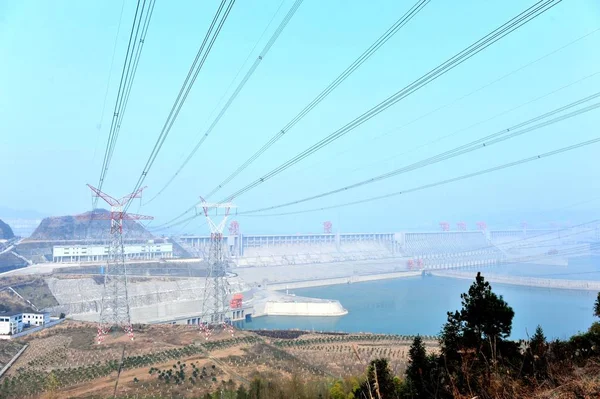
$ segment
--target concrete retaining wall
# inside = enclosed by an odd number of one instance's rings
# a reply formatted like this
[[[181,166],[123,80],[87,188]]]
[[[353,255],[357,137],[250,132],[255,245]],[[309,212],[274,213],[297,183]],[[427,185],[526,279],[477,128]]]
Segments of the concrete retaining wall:
[[[314,287],[323,286],[355,283],[360,282],[372,281],[388,279],[392,279],[421,276],[421,271],[411,271],[409,272],[399,272],[383,273],[367,275],[359,275],[335,278],[310,280],[296,281],[268,284],[267,289],[273,291]]]
[[[7,370],[11,367],[14,362],[18,359],[28,346],[28,344],[25,344],[19,351],[0,371],[0,377],[2,377]]]
[[[485,274],[485,279],[491,283],[496,283],[523,286],[544,288],[557,289],[583,290],[592,291],[600,291],[600,281],[568,280],[542,278],[526,277],[519,277],[499,275],[489,274]],[[475,272],[444,272],[432,271],[430,275],[441,277],[446,277],[462,279],[474,280],[475,276]]]

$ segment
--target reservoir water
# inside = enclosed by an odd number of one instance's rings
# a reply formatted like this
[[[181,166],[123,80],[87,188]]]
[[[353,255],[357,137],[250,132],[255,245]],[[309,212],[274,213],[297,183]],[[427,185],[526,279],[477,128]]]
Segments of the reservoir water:
[[[301,329],[306,330],[383,333],[410,335],[437,335],[446,319],[446,312],[460,309],[460,294],[467,291],[472,281],[437,277],[414,277],[405,279],[387,280],[293,290],[294,295],[339,300],[348,311],[348,315],[337,317],[291,317],[275,316],[259,317],[240,327],[249,329]],[[594,321],[593,306],[597,293],[588,291],[575,291],[492,284],[493,291],[503,297],[515,312],[511,337],[515,339],[525,338],[533,333],[537,325],[541,325],[548,339],[559,338],[564,339],[588,329]],[[564,278],[598,280],[600,275],[600,257],[571,260],[568,267],[561,266],[523,265],[509,265],[483,269],[495,274],[501,273],[515,275]]]

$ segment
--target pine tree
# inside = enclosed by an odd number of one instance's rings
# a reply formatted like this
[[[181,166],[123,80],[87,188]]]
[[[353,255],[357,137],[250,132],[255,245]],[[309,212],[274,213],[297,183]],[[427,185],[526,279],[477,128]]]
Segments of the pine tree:
[[[533,336],[530,341],[530,347],[532,352],[535,356],[539,356],[544,354],[546,349],[546,338],[540,325],[538,325]]]
[[[476,389],[482,388],[488,384],[492,370],[497,371],[501,358],[514,360],[521,357],[516,344],[506,340],[511,331],[514,312],[510,306],[499,296],[493,293],[490,285],[481,274],[477,273],[476,280],[470,287],[467,293],[461,294],[462,310],[448,313],[448,319],[442,330],[440,339],[441,355],[439,363],[432,364],[438,368],[438,372],[432,372],[436,386],[445,386],[445,394],[451,397],[458,391],[462,393],[469,393]]]
[[[597,296],[597,298],[594,305],[594,314],[595,316],[600,318],[600,291]]]
[[[462,303],[461,318],[465,324],[464,335],[468,340],[475,347],[484,339],[494,340],[507,338],[510,334],[512,327],[512,320],[514,316],[514,310],[503,300],[502,296],[498,296],[492,292],[489,282],[486,282],[480,272],[477,272],[476,280],[470,287],[468,293],[461,294]]]
[[[539,380],[546,378],[548,370],[547,365],[547,357],[548,345],[544,334],[542,328],[538,325],[534,334],[530,339],[523,367],[523,372],[532,376]]]
[[[444,325],[440,334],[440,346],[442,355],[444,356],[447,362],[454,362],[460,360],[459,352],[462,348],[461,337],[462,329],[460,311],[455,311],[454,313],[450,312],[447,313],[447,323]]]
[[[429,377],[431,367],[422,338],[418,334],[414,339],[409,351],[409,363],[406,372],[406,376],[411,392],[415,398],[425,398],[429,395],[426,394],[427,389],[426,388]]]

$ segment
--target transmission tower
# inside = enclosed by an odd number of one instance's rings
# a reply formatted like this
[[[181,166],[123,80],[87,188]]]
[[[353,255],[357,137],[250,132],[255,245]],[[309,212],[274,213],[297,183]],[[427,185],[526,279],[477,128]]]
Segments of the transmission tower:
[[[94,187],[88,184],[93,193],[94,197],[102,198],[111,208],[110,213],[98,213],[94,212],[78,216],[78,219],[110,220],[110,235],[107,265],[104,277],[104,282],[97,335],[97,340],[100,344],[106,335],[114,328],[122,328],[133,341],[133,331],[131,323],[128,295],[127,274],[123,241],[123,221],[152,220],[154,217],[127,213],[123,211],[124,207],[135,198],[140,198],[144,187],[119,199],[116,199]]]
[[[210,244],[207,258],[208,268],[204,289],[202,305],[202,320],[204,325],[213,327],[227,324],[226,315],[228,308],[228,296],[230,291],[226,277],[227,267],[226,251],[224,250],[223,233],[231,209],[236,207],[231,203],[208,203],[200,196],[202,202],[201,207],[206,218],[211,234]],[[213,220],[213,216],[216,219],[221,218],[218,223]],[[214,214],[211,214],[214,209]]]
[[[231,222],[229,228],[229,234],[233,236],[235,236],[239,235],[240,229],[239,223],[235,220]]]

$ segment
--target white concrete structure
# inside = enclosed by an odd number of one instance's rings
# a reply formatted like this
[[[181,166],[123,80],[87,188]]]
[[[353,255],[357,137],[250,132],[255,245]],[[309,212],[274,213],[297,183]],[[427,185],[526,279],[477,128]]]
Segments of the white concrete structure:
[[[88,262],[94,262],[106,260],[109,252],[109,245],[69,245],[67,246],[53,246],[53,262],[57,263]],[[152,259],[173,258],[173,245],[170,243],[156,243],[150,241],[146,243],[124,245],[125,257],[128,259],[138,259],[143,260]]]
[[[279,300],[275,301],[269,301],[265,304],[264,311],[264,315],[269,316],[341,316],[347,314],[347,312],[338,301],[317,302],[309,301],[308,298],[295,298],[283,302]]]
[[[255,291],[252,299],[253,305],[253,317],[268,316],[323,316],[327,317],[342,316],[348,313],[338,300],[328,300],[284,294],[280,292],[266,291]]]
[[[13,335],[21,332],[23,328],[23,324],[22,320],[23,316],[22,313],[11,312],[13,313],[0,313],[0,335]]]
[[[22,321],[24,325],[29,326],[41,326],[47,324],[50,320],[50,313],[23,313]]]

